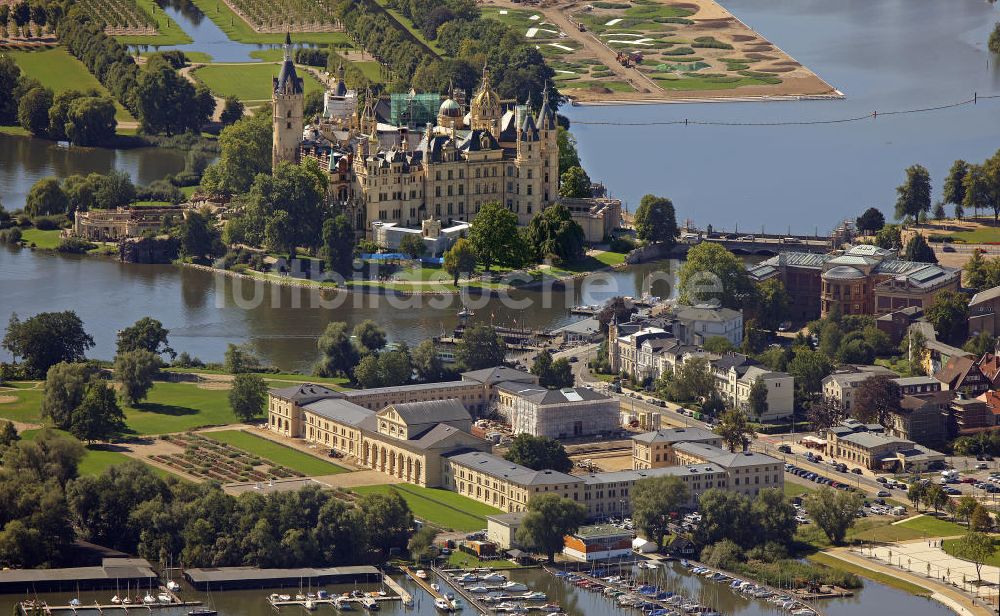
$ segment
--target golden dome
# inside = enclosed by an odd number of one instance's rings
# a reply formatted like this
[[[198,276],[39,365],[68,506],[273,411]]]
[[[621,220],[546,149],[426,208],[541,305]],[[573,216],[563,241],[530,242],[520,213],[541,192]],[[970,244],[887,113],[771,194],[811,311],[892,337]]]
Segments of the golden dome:
[[[481,117],[486,114],[495,115],[499,115],[500,101],[500,97],[490,86],[488,71],[484,67],[483,76],[480,88],[473,98],[471,102],[470,108],[473,114]]]

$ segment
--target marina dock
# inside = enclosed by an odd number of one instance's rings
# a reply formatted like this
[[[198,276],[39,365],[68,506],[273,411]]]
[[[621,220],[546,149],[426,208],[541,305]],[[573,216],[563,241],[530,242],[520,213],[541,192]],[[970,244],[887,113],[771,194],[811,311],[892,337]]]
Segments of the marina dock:
[[[95,603],[74,605],[69,604],[63,605],[50,605],[43,601],[28,600],[20,602],[17,607],[24,616],[34,615],[38,613],[51,614],[69,612],[75,614],[82,611],[95,611],[102,615],[105,611],[116,611],[120,610],[127,614],[130,610],[148,612],[166,608],[193,607],[202,605],[202,601],[184,601],[180,596],[164,587],[160,587],[156,593],[170,596],[170,601],[143,602],[141,598],[137,598],[137,602],[125,604],[121,603],[102,603],[95,601]]]

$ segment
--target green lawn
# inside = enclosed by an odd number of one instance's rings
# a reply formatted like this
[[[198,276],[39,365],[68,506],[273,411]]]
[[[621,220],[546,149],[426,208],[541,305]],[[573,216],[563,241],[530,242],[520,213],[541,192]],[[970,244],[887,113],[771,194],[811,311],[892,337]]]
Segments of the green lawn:
[[[394,490],[403,497],[416,517],[435,525],[460,531],[474,531],[484,529],[486,525],[485,516],[501,512],[500,510],[447,490],[421,487],[408,484],[396,484],[359,487],[352,490],[360,494],[380,493],[384,494]]]
[[[394,19],[410,33],[421,43],[436,54],[443,55],[443,50],[433,41],[428,40],[419,29],[414,26],[412,22],[398,11],[389,7],[384,0],[376,0],[377,3]]]
[[[604,81],[578,80],[576,81],[561,82],[557,85],[560,90],[579,89],[588,88],[592,86],[604,87],[609,89],[614,92],[633,92],[634,90],[628,83],[620,81]]]
[[[774,85],[782,81],[777,78],[737,77],[728,76],[716,78],[712,77],[692,77],[670,78],[653,75],[654,81],[666,90],[684,91],[689,90],[695,91],[733,89],[744,86],[757,85]]]
[[[993,243],[1000,242],[1000,227],[984,226],[978,227],[973,230],[947,233],[933,233],[932,235],[952,238],[954,242],[975,244],[982,243]]]
[[[879,583],[887,585],[918,596],[928,596],[932,594],[926,588],[910,583],[893,576],[869,570],[844,561],[824,553],[818,553],[808,556],[808,560],[843,571],[867,578]]]
[[[594,255],[595,259],[608,266],[618,265],[624,263],[626,255],[624,253],[620,253],[608,251],[604,251]]]
[[[0,387],[0,400],[12,395],[17,400],[12,402],[0,403],[0,418],[27,423],[41,423],[40,405],[42,396],[42,391],[40,383],[37,389],[21,387],[25,385],[31,387],[32,383],[14,383],[12,388]]]
[[[150,36],[115,36],[116,40],[127,45],[156,45],[160,46],[188,44],[193,41],[180,27],[174,20],[170,18],[154,0],[132,0],[139,6],[152,16],[156,23],[158,35]]]
[[[243,43],[280,44],[285,41],[285,33],[256,33],[244,20],[238,16],[221,0],[190,0],[206,15],[232,40]],[[291,32],[292,40],[297,43],[340,44],[351,46],[350,40],[344,32],[335,32],[311,33],[305,32]]]
[[[194,70],[192,74],[210,88],[213,93],[220,97],[235,96],[244,102],[270,100],[272,87],[272,78],[276,76],[280,68],[278,64],[250,63],[246,64],[233,64],[207,65]],[[299,75],[304,81],[306,93],[315,90],[323,90],[321,84],[310,74],[300,69]]]
[[[137,460],[120,452],[104,450],[99,446],[86,446],[84,456],[78,466],[78,475],[83,476],[92,476],[101,474],[109,467],[131,460]],[[150,465],[145,465],[162,478],[172,477],[183,478],[157,467]],[[19,434],[24,441],[32,441],[42,430],[27,430]],[[56,430],[56,432],[69,435],[61,430]]]
[[[22,230],[22,241],[27,245],[34,244],[36,247],[44,249],[55,249],[60,243],[60,230],[40,230],[32,228]]]
[[[148,435],[186,431],[198,427],[229,424],[239,421],[233,414],[229,403],[227,390],[205,389],[190,383],[155,382],[147,400],[134,407],[124,408],[129,428],[137,434]]]
[[[786,480],[784,483],[784,495],[791,498],[794,497],[801,497],[813,493],[815,490],[800,484],[791,482]]]
[[[190,63],[210,63],[213,59],[211,55],[205,52],[195,51],[183,51],[186,57]],[[138,54],[143,57],[148,57],[154,53],[157,53],[154,51],[145,51]],[[252,55],[257,52],[252,52],[251,55]]]
[[[36,79],[44,86],[50,88],[57,94],[64,91],[73,89],[82,91],[94,88],[105,95],[110,96],[108,92],[87,69],[85,65],[71,55],[62,46],[41,51],[16,51],[6,52],[18,65],[24,74]],[[115,100],[116,118],[119,122],[136,120]]]
[[[944,552],[957,558],[961,558],[955,553],[959,539],[949,539],[942,542],[942,548]],[[992,555],[983,562],[986,566],[1000,567],[1000,552],[994,539],[994,550]]]
[[[241,430],[227,430],[223,431],[201,433],[206,437],[220,441],[267,459],[281,465],[309,476],[318,476],[336,474],[348,471],[344,468],[303,452]]]
[[[520,566],[508,560],[481,560],[472,555],[455,550],[448,556],[448,568],[458,569],[485,568],[502,570],[519,568]]]
[[[276,387],[285,386],[299,382],[307,382],[323,384],[333,389],[346,387],[350,383],[348,379],[341,377],[323,377],[298,373],[257,373],[266,381],[272,382],[271,385]],[[220,375],[229,374],[222,370],[217,370],[193,368],[167,368],[163,371],[170,372],[192,374]]]
[[[920,536],[933,537],[960,535],[965,534],[966,528],[956,523],[925,515],[924,516],[916,517],[896,525],[895,526],[909,529],[920,534]]]

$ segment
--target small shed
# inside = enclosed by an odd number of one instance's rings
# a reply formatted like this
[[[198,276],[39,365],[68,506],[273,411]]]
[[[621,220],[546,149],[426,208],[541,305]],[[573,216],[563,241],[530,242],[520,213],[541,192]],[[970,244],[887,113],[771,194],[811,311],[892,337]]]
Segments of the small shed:
[[[657,553],[658,547],[656,543],[640,537],[635,537],[632,542],[632,547],[633,551],[643,554]]]

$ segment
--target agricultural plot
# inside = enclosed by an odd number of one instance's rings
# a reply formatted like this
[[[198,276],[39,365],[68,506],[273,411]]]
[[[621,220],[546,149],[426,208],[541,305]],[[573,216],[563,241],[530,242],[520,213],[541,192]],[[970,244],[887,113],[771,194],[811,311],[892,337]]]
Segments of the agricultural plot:
[[[329,32],[340,31],[341,27],[333,17],[333,0],[224,0],[231,10],[247,23],[256,33],[308,32]]]
[[[107,35],[157,35],[157,24],[151,15],[133,0],[79,0],[78,5],[84,8],[93,18],[96,23],[103,24]]]
[[[195,434],[162,435],[161,439],[184,449],[182,454],[152,454],[151,459],[192,476],[208,480],[214,480],[226,483],[267,481],[273,479],[304,477],[305,474],[243,450],[229,444]]]

